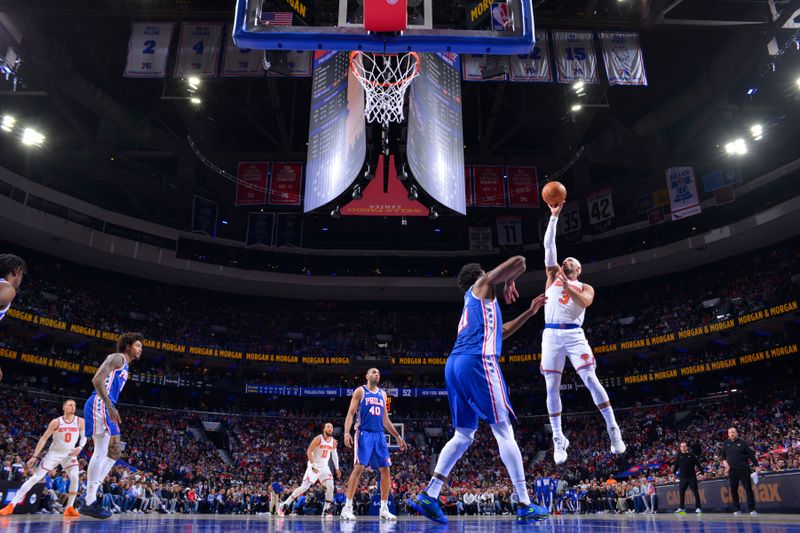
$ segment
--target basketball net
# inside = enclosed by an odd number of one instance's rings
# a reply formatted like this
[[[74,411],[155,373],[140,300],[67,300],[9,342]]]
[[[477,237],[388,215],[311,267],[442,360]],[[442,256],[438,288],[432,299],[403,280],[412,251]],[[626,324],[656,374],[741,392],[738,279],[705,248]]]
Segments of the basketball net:
[[[409,52],[397,54],[381,54],[355,51],[350,53],[350,66],[351,70],[363,88],[366,96],[365,113],[368,122],[377,122],[386,127],[393,122],[401,122],[405,119],[403,106],[406,90],[419,72],[420,66],[420,56],[415,52]]]

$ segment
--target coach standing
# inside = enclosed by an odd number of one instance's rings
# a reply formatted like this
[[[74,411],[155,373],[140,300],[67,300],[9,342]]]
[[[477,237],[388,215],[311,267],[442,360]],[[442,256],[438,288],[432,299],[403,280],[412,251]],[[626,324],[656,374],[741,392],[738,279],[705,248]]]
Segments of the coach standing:
[[[748,506],[751,515],[756,515],[755,500],[751,482],[751,472],[748,461],[752,462],[757,473],[759,469],[757,459],[754,452],[747,443],[739,439],[737,428],[728,428],[728,439],[723,444],[721,456],[724,468],[728,473],[730,488],[736,515],[742,514],[738,490],[741,481],[747,496]]]
[[[703,469],[697,457],[689,448],[686,442],[680,442],[680,452],[676,458],[673,471],[679,479],[679,492],[680,504],[676,513],[679,514],[685,513],[685,493],[687,488],[691,488],[693,494],[695,499],[695,513],[699,514],[702,513],[701,506],[701,500],[698,488],[698,482],[696,474],[696,469],[702,472]]]

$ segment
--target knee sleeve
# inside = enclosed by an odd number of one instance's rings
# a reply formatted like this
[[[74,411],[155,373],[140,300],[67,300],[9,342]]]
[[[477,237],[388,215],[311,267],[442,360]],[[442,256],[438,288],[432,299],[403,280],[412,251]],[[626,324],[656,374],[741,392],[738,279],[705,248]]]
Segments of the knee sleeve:
[[[560,394],[561,374],[559,373],[545,373],[544,376],[546,385],[547,397],[546,401],[547,405],[548,413],[552,414],[561,413],[562,409]]]
[[[609,396],[597,377],[593,367],[589,367],[578,372],[584,384],[589,390],[595,404],[596,405],[600,405],[609,401]]]

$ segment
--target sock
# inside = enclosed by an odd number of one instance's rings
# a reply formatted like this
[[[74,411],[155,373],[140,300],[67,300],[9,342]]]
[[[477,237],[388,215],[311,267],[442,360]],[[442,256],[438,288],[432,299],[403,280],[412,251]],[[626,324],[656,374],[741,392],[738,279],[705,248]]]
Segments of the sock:
[[[457,427],[452,438],[447,442],[440,452],[435,469],[436,473],[442,476],[448,476],[455,465],[468,449],[474,440],[476,429],[463,428]],[[441,490],[442,482],[440,481],[437,487],[433,479],[426,489],[426,493],[433,498],[437,498]]]
[[[73,507],[77,495],[79,484],[79,478],[78,467],[77,466],[69,468],[69,481],[70,479],[67,507]]]
[[[381,500],[380,507],[381,510],[387,510],[388,512],[388,500]]]
[[[439,496],[444,483],[443,481],[437,478],[432,477],[424,492],[432,498],[437,499]]]
[[[517,494],[519,502],[523,505],[526,506],[530,505],[531,501],[527,490],[527,486],[525,480],[519,480],[513,481],[513,485]]]
[[[605,420],[608,432],[618,427],[615,417],[613,409],[611,406],[609,406],[600,410],[600,412]]]
[[[89,463],[87,470],[87,491],[84,503],[88,506],[92,505],[96,500],[97,491],[104,477],[103,472],[107,455],[110,438],[109,434],[96,434],[91,438],[93,439],[94,451]]]
[[[550,416],[549,418],[552,429],[554,439],[556,438],[563,439],[564,436],[562,431],[561,420],[561,415]]]
[[[346,504],[345,506],[349,508],[352,508],[353,502],[354,501],[350,498],[347,498],[346,500]]]
[[[103,469],[101,473],[101,480],[104,480],[108,475],[113,467],[116,463],[117,459],[113,459],[106,457],[103,462]]]

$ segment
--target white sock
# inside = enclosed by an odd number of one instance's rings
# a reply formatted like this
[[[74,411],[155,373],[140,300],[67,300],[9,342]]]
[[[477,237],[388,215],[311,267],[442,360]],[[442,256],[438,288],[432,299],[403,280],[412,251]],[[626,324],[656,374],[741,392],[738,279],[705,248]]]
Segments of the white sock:
[[[447,478],[457,462],[469,448],[474,440],[476,429],[462,428],[457,427],[452,438],[447,442],[440,452],[435,469],[436,473]],[[426,493],[433,498],[437,498],[441,492],[442,483],[439,479],[438,485],[434,482],[435,478],[433,478],[426,489]]]
[[[381,510],[388,510],[388,500],[381,500],[380,506]]]
[[[549,417],[550,422],[552,429],[554,439],[555,438],[563,439],[564,436],[562,431],[561,420],[561,414]]]
[[[613,409],[611,406],[609,406],[600,410],[600,412],[605,420],[608,432],[618,427],[615,417]]]
[[[92,505],[96,500],[97,491],[104,477],[103,472],[107,455],[110,438],[109,434],[96,434],[91,438],[93,439],[94,451],[89,463],[87,470],[87,491],[85,501],[87,506]]]
[[[501,459],[508,470],[509,476],[517,492],[519,502],[524,505],[530,505],[530,501],[525,480],[525,474],[520,449],[514,437],[513,429],[508,420],[497,424],[492,424],[491,428],[498,444]]]
[[[425,493],[432,498],[437,499],[439,496],[444,483],[443,481],[433,476],[430,481],[425,490]]]
[[[345,507],[352,508],[353,502],[353,500],[347,497]]]

